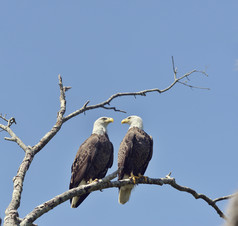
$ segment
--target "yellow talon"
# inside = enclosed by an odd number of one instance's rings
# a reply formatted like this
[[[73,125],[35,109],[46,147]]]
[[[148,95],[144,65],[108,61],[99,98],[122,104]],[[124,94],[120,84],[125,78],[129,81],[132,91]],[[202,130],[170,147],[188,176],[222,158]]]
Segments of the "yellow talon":
[[[133,183],[136,184],[136,176],[133,176],[132,179],[133,179]]]
[[[136,184],[136,179],[139,179],[141,177],[139,176],[135,176],[132,172],[131,175],[129,178],[130,179],[132,179],[134,184]]]
[[[91,178],[88,182],[87,180],[87,184],[93,183],[94,182],[98,182],[99,180],[97,178],[93,180]]]
[[[147,179],[148,177],[147,176],[143,176],[144,179],[147,184]]]
[[[130,179],[132,179],[134,184],[136,184],[136,180],[141,179],[139,178],[144,178],[144,179],[147,184],[147,179],[149,178],[145,176],[140,174],[137,176],[135,176],[132,172],[131,175],[129,178]]]

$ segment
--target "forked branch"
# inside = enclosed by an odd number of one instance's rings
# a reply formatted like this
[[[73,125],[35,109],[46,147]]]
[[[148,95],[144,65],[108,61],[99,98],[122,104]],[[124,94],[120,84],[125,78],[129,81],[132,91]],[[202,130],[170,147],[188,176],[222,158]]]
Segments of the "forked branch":
[[[21,196],[23,188],[23,184],[27,170],[28,170],[33,160],[35,155],[53,138],[60,129],[63,123],[63,116],[66,109],[65,90],[62,84],[62,80],[59,75],[60,97],[60,109],[58,113],[57,120],[55,124],[49,132],[33,147],[25,145],[15,133],[11,130],[10,126],[5,126],[0,123],[0,128],[8,132],[11,137],[5,139],[9,140],[14,141],[25,151],[25,155],[23,160],[19,167],[17,174],[13,180],[13,185],[14,183],[13,189],[12,198],[10,203],[5,212],[6,215],[4,219],[4,225],[18,225],[19,218],[18,217],[18,209],[20,205],[21,201]]]
[[[10,127],[14,122],[16,125],[16,121],[15,118],[11,117],[10,119],[6,119],[6,115],[2,116],[2,114],[0,114],[0,118],[7,122],[7,124],[8,122],[7,127]]]
[[[106,100],[98,104],[94,105],[88,105],[89,101],[86,102],[83,107],[79,109],[64,117],[64,122],[82,113],[85,113],[86,111],[98,108],[103,108],[108,110],[112,110],[124,113],[126,113],[126,111],[118,109],[115,107],[108,107],[113,100],[119,97],[128,96],[135,96],[133,97],[140,96],[146,96],[147,93],[150,93],[155,92],[160,94],[165,92],[169,90],[177,83],[187,86],[191,87],[189,88],[204,89],[209,90],[209,88],[193,86],[181,81],[195,73],[199,73],[204,75],[207,76],[207,75],[204,71],[200,71],[195,69],[177,78],[177,68],[174,67],[174,62],[173,60],[174,80],[167,88],[163,89],[159,89],[157,88],[144,90],[136,92],[128,92],[118,93],[114,94],[111,96]]]

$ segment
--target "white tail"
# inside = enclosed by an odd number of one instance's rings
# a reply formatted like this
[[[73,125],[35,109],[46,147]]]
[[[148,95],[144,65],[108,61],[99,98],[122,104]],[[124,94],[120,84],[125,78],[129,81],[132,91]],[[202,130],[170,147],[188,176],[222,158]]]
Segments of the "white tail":
[[[80,197],[76,196],[72,198],[71,204],[71,208],[76,208],[76,205]],[[87,184],[85,180],[83,179],[78,186],[85,185]]]
[[[134,185],[126,185],[122,187],[121,187],[119,191],[119,195],[118,202],[121,204],[125,204],[129,199],[131,194],[132,188],[133,190]]]

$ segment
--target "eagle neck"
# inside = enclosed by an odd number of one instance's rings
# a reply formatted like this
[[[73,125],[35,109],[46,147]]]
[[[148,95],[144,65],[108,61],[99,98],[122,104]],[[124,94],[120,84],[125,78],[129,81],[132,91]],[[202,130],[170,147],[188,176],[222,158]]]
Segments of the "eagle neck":
[[[107,133],[107,129],[105,127],[101,126],[94,126],[92,133],[92,134],[103,135]]]
[[[138,128],[142,130],[143,130],[143,124],[141,123],[137,123],[139,124],[131,124],[129,128],[129,129],[134,128]]]

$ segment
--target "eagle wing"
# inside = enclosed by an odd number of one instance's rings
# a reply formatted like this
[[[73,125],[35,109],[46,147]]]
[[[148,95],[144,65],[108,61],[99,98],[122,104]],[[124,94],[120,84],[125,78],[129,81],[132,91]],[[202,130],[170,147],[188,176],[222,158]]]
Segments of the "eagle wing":
[[[123,179],[125,172],[130,172],[132,171],[131,164],[132,158],[133,142],[135,138],[135,134],[130,131],[129,130],[123,139],[120,145],[118,153],[118,171],[119,169],[118,176],[118,180]]]
[[[72,173],[69,187],[70,189],[86,183],[97,178],[99,179],[104,177],[106,175],[108,168],[112,167],[113,159],[113,146],[108,137],[107,134],[102,135],[92,134],[80,147],[77,153],[74,161],[71,168]],[[89,192],[78,197],[74,197],[71,201],[70,199],[71,207],[76,208],[80,205],[89,194]]]
[[[73,163],[71,169],[71,174],[72,172],[69,189],[70,187],[70,189],[78,186],[87,173],[88,170],[93,159],[96,154],[98,145],[99,145],[99,140],[98,136],[94,135],[92,135],[80,146]]]
[[[119,168],[118,176],[118,180],[123,179],[124,174],[130,175],[132,171],[135,175],[141,174],[142,176],[145,172],[150,160],[151,160],[153,152],[153,140],[151,136],[150,136],[145,132],[144,131],[137,128],[131,128],[133,129],[129,129],[127,133],[121,143],[120,146],[118,154],[118,170]]]
[[[148,153],[147,157],[144,162],[143,167],[142,166],[140,172],[142,176],[143,175],[144,175],[145,172],[152,157],[153,153],[153,140],[152,136],[147,135],[147,137],[149,145],[148,149]]]
[[[97,178],[99,179],[104,177],[106,174],[108,170],[109,167],[110,169],[113,163],[113,146],[109,139],[107,134],[103,134],[105,135],[99,135],[99,142],[95,145],[97,145],[97,149],[94,155],[92,156],[90,168],[88,172],[89,172],[90,178],[96,179]]]

